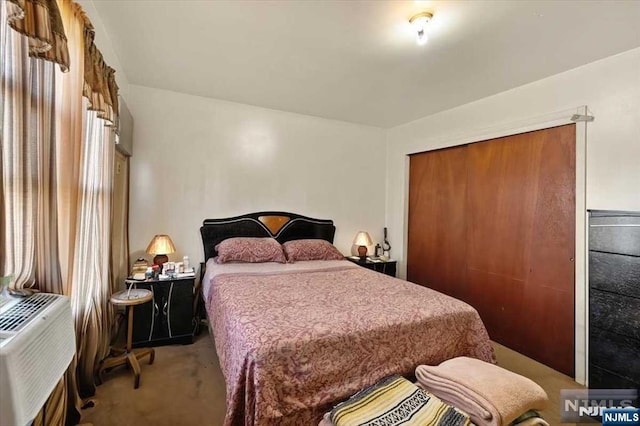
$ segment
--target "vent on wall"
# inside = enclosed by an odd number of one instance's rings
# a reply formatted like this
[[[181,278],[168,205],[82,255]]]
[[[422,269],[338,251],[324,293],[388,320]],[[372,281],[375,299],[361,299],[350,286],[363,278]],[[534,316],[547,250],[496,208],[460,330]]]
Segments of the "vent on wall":
[[[127,156],[132,156],[133,152],[133,118],[123,98],[119,96],[119,105],[120,109],[119,114],[119,128],[116,137],[116,148],[123,154]]]

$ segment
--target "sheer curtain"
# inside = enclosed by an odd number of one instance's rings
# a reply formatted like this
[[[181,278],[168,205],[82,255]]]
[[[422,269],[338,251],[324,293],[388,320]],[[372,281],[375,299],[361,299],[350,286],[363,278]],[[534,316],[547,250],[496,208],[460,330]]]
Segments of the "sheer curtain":
[[[56,151],[55,127],[56,95],[56,68],[53,62],[34,59],[30,51],[30,43],[28,38],[17,32],[10,30],[6,20],[12,5],[0,1],[0,49],[2,56],[0,63],[0,173],[2,177],[0,192],[0,275],[13,275],[16,287],[37,287],[42,291],[70,294],[63,291],[58,258],[58,245],[56,191],[56,173],[59,168],[59,158]],[[78,399],[75,384],[75,360],[68,372],[57,385],[35,421],[35,425],[61,425],[79,419],[76,403]]]
[[[65,424],[79,419],[66,416],[80,405],[79,394],[86,398],[95,393],[94,374],[99,361],[107,354],[114,314],[109,303],[112,285],[110,262],[114,147],[112,124],[117,122],[117,87],[113,70],[107,66],[93,42],[93,27],[79,5],[70,0],[0,0],[0,176],[0,275],[13,275],[16,287],[36,287],[42,291],[70,295],[76,330],[77,355],[68,372],[55,389],[35,424]]]
[[[2,143],[0,167],[2,171],[1,208],[2,236],[0,240],[4,249],[0,255],[0,272],[6,276],[8,271],[13,274],[17,285],[21,287],[33,287],[38,279],[39,287],[54,292],[59,292],[60,275],[56,260],[57,234],[54,223],[38,221],[40,217],[55,217],[55,155],[53,147],[54,121],[54,63],[46,61],[36,60],[29,57],[27,39],[14,31],[10,31],[2,19],[0,42],[7,57],[0,69],[0,110],[2,119],[1,136]],[[0,6],[2,18],[6,17],[7,9],[4,1]]]
[[[80,176],[78,226],[72,280],[72,306],[76,320],[77,347],[79,359],[78,374],[81,395],[88,396],[95,392],[94,373],[98,364],[108,353],[113,313],[109,300],[111,293],[110,245],[113,168],[115,145],[111,137],[112,132],[98,116],[97,112],[87,110],[82,150],[82,168]]]

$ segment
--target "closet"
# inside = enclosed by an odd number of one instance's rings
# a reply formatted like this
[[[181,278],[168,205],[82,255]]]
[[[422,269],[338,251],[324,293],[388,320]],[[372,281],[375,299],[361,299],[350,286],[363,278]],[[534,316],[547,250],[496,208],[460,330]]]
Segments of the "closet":
[[[575,170],[575,125],[572,124],[460,146],[410,155],[407,276],[409,280],[463,300],[478,309],[492,339],[570,376],[574,374]]]

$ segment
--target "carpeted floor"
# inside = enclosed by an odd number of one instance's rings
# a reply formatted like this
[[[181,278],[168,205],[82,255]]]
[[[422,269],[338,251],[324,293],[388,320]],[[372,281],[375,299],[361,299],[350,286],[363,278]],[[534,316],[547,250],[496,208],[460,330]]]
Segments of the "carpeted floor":
[[[494,342],[493,344],[498,362],[500,366],[521,375],[529,378],[540,385],[546,392],[549,398],[549,403],[547,409],[542,412],[543,416],[551,426],[556,426],[561,424],[560,419],[560,389],[581,389],[585,387],[576,382],[571,378],[551,368],[510,349]],[[576,424],[568,423],[562,423],[563,426],[571,426]]]
[[[126,368],[119,368],[106,375],[104,384],[98,387],[94,407],[83,410],[82,422],[97,426],[124,425],[209,425],[213,426],[222,425],[225,411],[225,393],[224,382],[212,340],[205,330],[192,345],[183,345],[157,347],[155,363],[149,366],[145,361],[141,364],[142,375],[139,389],[133,389],[133,377]],[[499,365],[534,380],[545,389],[550,399],[549,408],[542,414],[552,426],[559,425],[560,389],[577,388],[582,387],[567,376],[498,344],[494,344]]]
[[[123,425],[154,425],[158,426],[171,425],[222,425],[225,413],[225,390],[224,381],[212,340],[205,329],[192,345],[177,345],[156,347],[155,362],[149,366],[147,361],[141,361],[141,377],[139,389],[133,389],[133,376],[126,367],[117,368],[105,375],[105,382],[97,388],[94,407],[83,410],[81,423],[91,423],[96,426]]]

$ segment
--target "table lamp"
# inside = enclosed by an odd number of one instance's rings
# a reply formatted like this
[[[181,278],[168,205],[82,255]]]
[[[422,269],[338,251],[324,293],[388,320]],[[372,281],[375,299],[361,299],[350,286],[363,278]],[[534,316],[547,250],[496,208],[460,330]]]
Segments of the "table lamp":
[[[368,250],[367,246],[373,245],[371,238],[367,232],[361,231],[356,235],[353,244],[358,246],[358,254],[362,262],[366,261],[367,250]]]
[[[168,261],[168,254],[174,253],[176,250],[174,245],[171,239],[168,235],[163,234],[159,234],[154,236],[154,237],[146,249],[146,253],[155,255],[152,263],[160,266]]]

